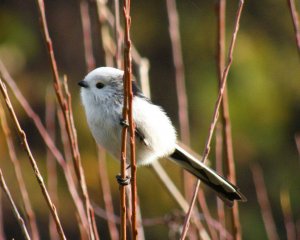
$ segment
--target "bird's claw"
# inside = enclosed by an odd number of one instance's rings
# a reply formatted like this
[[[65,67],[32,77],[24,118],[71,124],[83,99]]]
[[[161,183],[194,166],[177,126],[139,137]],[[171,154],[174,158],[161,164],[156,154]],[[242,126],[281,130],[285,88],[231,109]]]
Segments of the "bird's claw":
[[[128,121],[122,118],[120,120],[120,125],[123,127],[129,127],[129,125]]]
[[[125,186],[130,184],[131,177],[129,176],[124,177],[126,178],[122,178],[121,174],[117,174],[119,175],[116,175],[117,182],[120,184],[118,185]]]

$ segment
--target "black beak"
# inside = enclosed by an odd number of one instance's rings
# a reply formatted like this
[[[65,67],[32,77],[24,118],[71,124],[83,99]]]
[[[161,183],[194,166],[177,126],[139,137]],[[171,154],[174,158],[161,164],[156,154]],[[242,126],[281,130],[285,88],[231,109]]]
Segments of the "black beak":
[[[83,80],[79,82],[78,81],[78,85],[81,87],[88,88],[89,86],[87,82]]]

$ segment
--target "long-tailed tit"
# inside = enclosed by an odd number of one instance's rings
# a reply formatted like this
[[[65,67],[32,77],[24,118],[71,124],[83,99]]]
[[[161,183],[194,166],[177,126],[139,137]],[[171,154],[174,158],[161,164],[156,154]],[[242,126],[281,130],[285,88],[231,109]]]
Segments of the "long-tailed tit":
[[[160,158],[167,157],[194,175],[211,188],[216,191],[219,197],[225,201],[228,205],[232,205],[234,200],[246,201],[246,199],[239,191],[237,187],[230,183],[226,180],[182,148],[177,143],[176,132],[169,118],[161,107],[153,104],[141,91],[137,86],[135,82],[132,82],[133,96],[133,117],[136,128],[136,153],[137,165],[147,165]],[[97,143],[104,147],[104,148],[118,159],[121,151],[121,138],[122,128],[125,123],[122,120],[123,98],[123,71],[109,67],[100,67],[90,72],[83,80],[78,83],[81,87],[81,98],[85,111],[89,127]]]

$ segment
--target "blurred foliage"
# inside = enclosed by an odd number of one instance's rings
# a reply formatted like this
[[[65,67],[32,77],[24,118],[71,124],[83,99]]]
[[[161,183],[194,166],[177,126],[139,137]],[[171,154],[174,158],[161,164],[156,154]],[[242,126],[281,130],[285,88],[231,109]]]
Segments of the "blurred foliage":
[[[240,213],[244,239],[265,239],[266,237],[249,166],[258,161],[262,166],[267,187],[278,231],[282,238],[286,237],[279,197],[280,189],[287,189],[290,194],[294,219],[299,225],[300,217],[299,157],[294,140],[295,134],[300,132],[300,66],[291,19],[287,6],[286,1],[246,1],[234,54],[233,65],[228,76],[228,85],[235,157],[239,187],[248,198],[248,203],[240,204]],[[216,56],[216,19],[214,1],[187,0],[178,2],[178,7],[189,104],[190,121],[192,132],[192,145],[195,150],[202,153],[217,94]],[[51,72],[45,45],[40,31],[37,11],[34,1],[1,0],[0,5],[0,56],[27,98],[38,113],[44,120],[45,104],[44,96],[52,80]],[[86,75],[80,17],[79,1],[46,1],[46,11],[50,33],[58,63],[60,74],[67,74],[73,98],[74,113],[82,156],[91,198],[99,205],[103,207],[103,200],[99,190],[95,144],[88,130],[78,93],[77,82]],[[163,1],[141,1],[132,1],[132,39],[139,52],[150,60],[151,67],[150,71],[151,87],[154,102],[163,106],[177,126],[177,106],[171,48],[168,30],[166,7]],[[152,172],[146,168],[140,168],[138,172],[138,187],[143,217],[163,216],[178,207],[161,186]],[[20,147],[18,153],[39,224],[45,236],[47,235],[47,210],[27,160]],[[74,208],[65,184],[63,173],[59,169],[59,208],[62,212],[63,225],[67,230],[67,235],[75,240],[79,233],[73,229],[74,219]],[[45,177],[45,147],[40,144],[41,140],[32,123],[16,103],[17,114],[28,135],[32,150]],[[15,180],[2,131],[0,132],[1,167],[17,202],[20,196],[18,190],[14,188]],[[99,31],[96,18],[95,3],[91,1],[90,8],[93,24],[94,47],[97,65],[103,65],[104,61],[99,38]],[[227,1],[227,47],[230,40],[238,1]],[[118,211],[118,188],[114,177],[119,170],[117,161],[109,161],[108,165],[115,206]],[[8,207],[5,211],[5,230],[10,238],[20,234],[17,226]],[[166,239],[169,231],[165,225],[146,228],[147,239]],[[180,170],[170,162],[162,161],[177,185],[181,187]],[[101,236],[108,236],[106,223],[99,218]],[[209,204],[214,206],[215,198],[207,191]],[[214,150],[209,158],[214,159]],[[15,144],[19,143],[15,137]]]

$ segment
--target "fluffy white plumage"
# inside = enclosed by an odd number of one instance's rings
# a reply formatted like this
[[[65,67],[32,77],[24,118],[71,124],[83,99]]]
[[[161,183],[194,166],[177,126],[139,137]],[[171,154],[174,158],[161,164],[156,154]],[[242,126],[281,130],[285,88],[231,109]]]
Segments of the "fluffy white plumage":
[[[122,118],[123,98],[123,86],[122,81],[123,71],[108,67],[102,67],[96,69],[87,75],[83,81],[87,83],[88,87],[83,87],[81,91],[81,96],[83,104],[85,108],[88,123],[93,135],[97,142],[105,148],[118,159],[121,151],[121,137],[122,127],[120,123]],[[139,129],[143,136],[147,141],[147,145],[142,141],[136,140],[136,157],[138,165],[142,165],[149,164],[153,161],[169,155],[174,152],[176,145],[176,132],[169,118],[162,108],[149,102],[147,99],[135,96],[133,100],[133,118],[137,129]],[[95,86],[100,83],[104,85],[101,90]]]
[[[216,173],[189,153],[176,144],[176,132],[169,118],[160,106],[155,105],[141,93],[133,82],[133,91],[134,95],[133,102],[133,117],[136,127],[136,158],[138,166],[148,164],[162,157],[167,157],[197,177],[210,187],[231,207],[234,200],[246,201],[246,198],[239,192],[238,188]],[[96,141],[118,159],[120,159],[121,147],[123,96],[123,71],[114,68],[106,67],[101,67],[90,72],[79,84],[82,88],[81,93],[82,102],[84,106],[89,127]],[[127,151],[129,160],[130,151]]]

